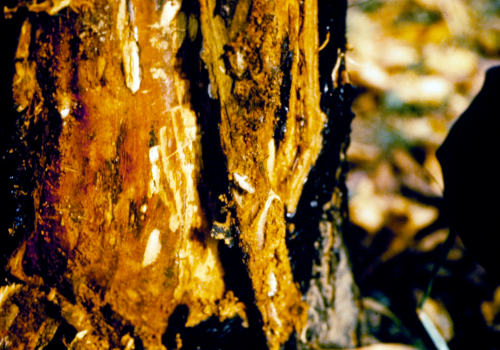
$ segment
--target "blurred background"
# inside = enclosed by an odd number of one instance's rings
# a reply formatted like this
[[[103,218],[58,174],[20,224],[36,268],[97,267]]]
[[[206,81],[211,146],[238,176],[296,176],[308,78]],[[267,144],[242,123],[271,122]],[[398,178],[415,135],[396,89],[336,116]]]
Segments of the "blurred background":
[[[444,140],[450,128],[481,88],[487,68],[500,64],[500,0],[349,0],[348,33],[349,50],[346,56],[346,63],[352,82],[361,89],[353,108],[356,116],[353,122],[352,141],[348,153],[351,170],[348,176],[350,229],[346,236],[346,243],[350,251],[354,274],[360,290],[367,328],[362,331],[364,343],[388,342],[406,344],[419,349],[434,349],[414,311],[430,280],[432,266],[438,259],[440,246],[449,234],[446,219],[441,215],[443,182],[435,151]],[[457,239],[436,279],[426,310],[452,349],[500,349],[500,290]]]

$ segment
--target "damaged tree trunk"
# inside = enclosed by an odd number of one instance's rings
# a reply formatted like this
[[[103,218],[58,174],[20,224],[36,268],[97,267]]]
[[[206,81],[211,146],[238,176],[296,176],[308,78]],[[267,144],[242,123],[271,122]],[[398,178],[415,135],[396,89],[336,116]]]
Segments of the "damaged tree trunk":
[[[56,348],[64,343],[68,348],[233,349],[335,347],[356,345],[357,311],[353,281],[341,235],[346,216],[345,157],[351,119],[350,104],[354,94],[342,61],[345,44],[345,1],[322,1],[310,0],[300,2],[288,0],[183,0],[152,1],[140,0],[48,0],[41,3],[20,1],[4,8],[10,35],[17,36],[11,76],[12,99],[3,129],[8,144],[5,158],[10,172],[7,184],[15,189],[16,212],[9,216],[7,281],[0,294],[2,342],[10,348]]]

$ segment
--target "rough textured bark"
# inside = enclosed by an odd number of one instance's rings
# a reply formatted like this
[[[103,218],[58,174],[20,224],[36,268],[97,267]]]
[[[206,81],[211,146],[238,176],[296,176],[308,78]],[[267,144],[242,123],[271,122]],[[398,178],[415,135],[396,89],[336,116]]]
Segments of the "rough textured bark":
[[[232,347],[278,349],[286,343],[292,347],[355,346],[357,318],[354,285],[341,239],[342,228],[346,218],[345,157],[351,116],[350,105],[353,93],[344,70],[341,52],[345,49],[344,29],[345,3],[320,5],[326,13],[319,16],[317,0],[168,1],[164,2],[130,0],[54,1],[40,3],[20,2],[4,9],[6,16],[21,23],[15,55],[12,94],[17,116],[12,125],[18,128],[8,149],[10,162],[17,164],[14,181],[20,212],[8,232],[20,242],[6,264],[11,284],[2,288],[2,342],[13,348],[39,348],[67,340],[69,348],[193,348]],[[325,56],[318,58],[320,36],[326,41]],[[205,325],[215,338],[201,336]],[[226,325],[238,340],[224,333]]]

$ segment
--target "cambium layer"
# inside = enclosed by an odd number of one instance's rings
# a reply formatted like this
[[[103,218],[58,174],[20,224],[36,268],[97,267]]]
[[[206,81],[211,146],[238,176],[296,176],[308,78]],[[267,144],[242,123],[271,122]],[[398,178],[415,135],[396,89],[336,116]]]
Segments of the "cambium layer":
[[[285,214],[294,214],[306,179],[320,152],[325,116],[319,108],[317,9],[316,0],[244,0],[217,4],[215,0],[184,3],[174,0],[158,4],[153,1],[126,0],[108,1],[48,1],[41,3],[19,3],[30,11],[19,36],[13,89],[16,106],[23,119],[21,136],[27,150],[26,169],[33,174],[34,225],[11,258],[8,267],[11,274],[26,284],[3,287],[1,298],[4,326],[11,331],[2,340],[14,348],[33,348],[48,343],[63,320],[78,331],[69,348],[131,348],[138,337],[147,349],[165,348],[161,341],[171,315],[180,304],[190,308],[185,327],[192,327],[215,315],[222,320],[239,316],[243,327],[248,327],[247,306],[226,287],[217,238],[240,243],[230,249],[242,249],[268,346],[277,350],[295,332],[300,335],[307,319],[307,307],[292,275],[285,239],[286,231]],[[211,164],[209,155],[203,153],[201,124],[212,123],[213,113],[192,107],[204,103],[218,104],[220,143],[226,168],[217,170],[229,186],[219,193],[208,184],[209,197],[200,195],[200,178]],[[38,319],[19,326],[31,313],[15,305],[34,299],[41,305]],[[182,49],[199,41],[201,59],[190,60]],[[189,77],[192,71],[209,72],[205,82]],[[206,102],[193,100],[192,91],[198,87],[206,96]],[[52,316],[46,305],[56,306],[59,317]],[[283,82],[285,74],[291,77],[289,85]],[[225,222],[217,221],[221,214],[225,215]],[[5,9],[12,16],[16,9]],[[183,346],[178,336],[177,347]]]

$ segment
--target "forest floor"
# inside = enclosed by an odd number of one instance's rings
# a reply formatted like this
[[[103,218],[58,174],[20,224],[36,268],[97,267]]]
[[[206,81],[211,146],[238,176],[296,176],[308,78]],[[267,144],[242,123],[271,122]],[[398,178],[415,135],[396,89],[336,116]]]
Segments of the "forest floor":
[[[346,238],[352,261],[354,274],[361,293],[368,330],[363,342],[367,344],[376,342],[405,344],[418,349],[434,349],[415,312],[430,279],[432,266],[438,259],[440,248],[449,232],[446,220],[442,214],[442,175],[435,153],[453,123],[467,107],[482,86],[485,69],[500,62],[500,1],[472,0],[350,0],[348,12],[348,39],[350,47],[346,62],[353,83],[361,89],[355,102],[352,141],[347,154],[352,168],[348,176],[350,228]],[[451,349],[500,349],[500,289],[457,239],[434,283],[426,311],[434,320]]]

